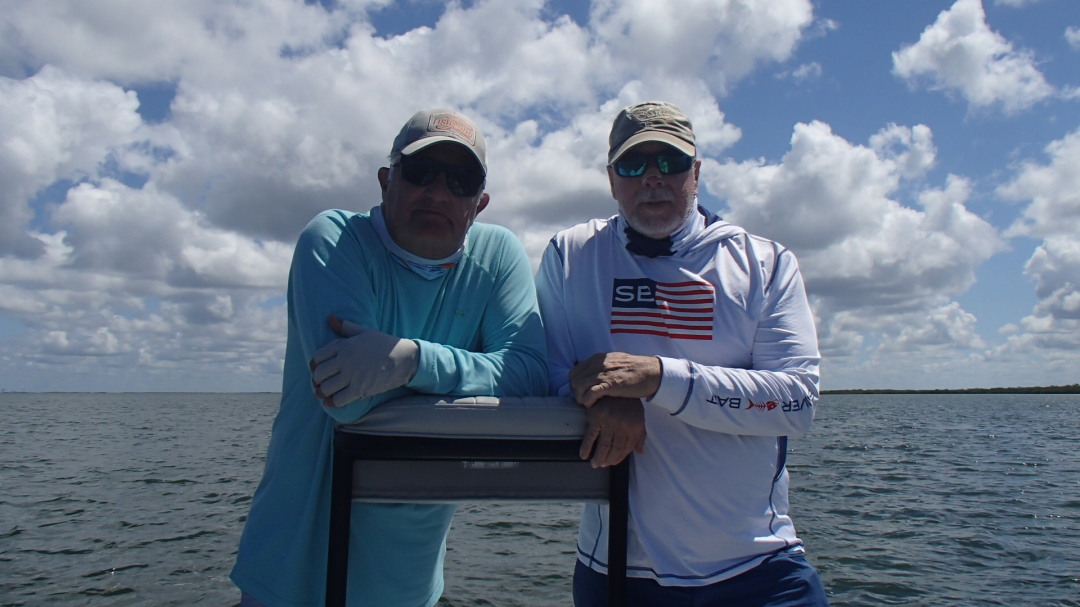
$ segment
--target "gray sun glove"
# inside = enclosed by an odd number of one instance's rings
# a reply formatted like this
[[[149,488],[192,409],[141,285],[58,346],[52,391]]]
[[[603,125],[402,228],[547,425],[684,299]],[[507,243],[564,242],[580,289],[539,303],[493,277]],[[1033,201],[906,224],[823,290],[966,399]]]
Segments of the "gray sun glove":
[[[344,321],[341,331],[345,338],[336,340],[317,350],[311,360],[312,380],[316,396],[322,399],[325,406],[340,407],[359,399],[364,398],[403,386],[416,374],[419,358],[419,347],[415,341],[401,338]]]

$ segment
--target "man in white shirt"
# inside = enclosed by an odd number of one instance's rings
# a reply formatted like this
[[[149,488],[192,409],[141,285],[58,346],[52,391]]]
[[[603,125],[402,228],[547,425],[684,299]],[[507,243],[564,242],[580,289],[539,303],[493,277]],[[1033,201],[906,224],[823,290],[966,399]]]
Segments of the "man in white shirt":
[[[780,244],[749,234],[696,204],[700,164],[691,123],[681,110],[666,102],[647,102],[623,109],[615,119],[610,136],[608,176],[619,213],[605,220],[592,220],[557,233],[546,250],[537,277],[537,291],[547,336],[552,390],[573,397],[589,410],[589,425],[581,452],[597,466],[609,466],[631,456],[627,605],[827,606],[825,593],[816,571],[809,565],[788,513],[787,439],[809,429],[818,398],[818,349],[813,317],[794,255]],[[588,505],[581,522],[573,593],[577,607],[606,606],[607,506]]]

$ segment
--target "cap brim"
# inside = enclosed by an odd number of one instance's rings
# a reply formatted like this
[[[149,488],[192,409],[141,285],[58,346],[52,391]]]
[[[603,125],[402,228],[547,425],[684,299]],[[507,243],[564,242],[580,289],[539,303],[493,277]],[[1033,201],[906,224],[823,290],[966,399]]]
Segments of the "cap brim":
[[[484,163],[470,146],[463,143],[460,139],[449,136],[430,136],[418,140],[410,144],[401,150],[401,155],[409,156],[426,148],[432,145],[443,142],[450,142],[456,144],[469,151],[473,157],[483,169],[486,173],[487,168]]]
[[[690,156],[696,156],[696,146],[676,136],[666,133],[654,131],[645,131],[634,135],[627,139],[614,153],[609,156],[609,165],[612,164],[628,150],[637,145],[646,142],[659,142],[669,145],[682,152]]]

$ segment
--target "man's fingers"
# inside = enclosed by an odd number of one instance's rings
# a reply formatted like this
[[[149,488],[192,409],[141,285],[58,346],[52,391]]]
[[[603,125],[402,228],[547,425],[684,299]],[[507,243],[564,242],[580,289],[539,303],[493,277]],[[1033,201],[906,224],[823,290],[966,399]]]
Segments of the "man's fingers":
[[[339,373],[330,376],[320,381],[314,381],[313,384],[316,388],[316,396],[325,397],[331,397],[349,386],[349,378],[343,374]]]
[[[599,382],[593,383],[586,383],[582,382],[577,384],[571,383],[571,388],[574,393],[576,401],[587,408],[592,407],[601,397],[608,396],[613,387],[609,383]]]
[[[600,433],[600,428],[589,425],[587,428],[582,441],[579,451],[579,457],[583,460],[590,459],[596,440]]]
[[[633,452],[644,453],[645,432],[642,403],[638,399],[605,397],[596,401],[596,406],[588,409],[585,440],[579,455],[584,459],[590,454],[586,447],[591,447],[592,453],[590,460],[594,468],[607,467],[619,464]]]
[[[610,384],[602,383],[593,386],[583,393],[581,404],[586,407],[592,407],[601,398],[607,395],[611,388]]]
[[[659,388],[662,375],[662,365],[658,357],[634,355],[618,352],[604,354],[596,354],[577,364],[570,370],[568,377],[571,389],[577,401],[586,406],[591,406],[599,399],[604,397],[651,398]]]
[[[357,335],[365,330],[362,326],[347,320],[344,320],[334,314],[330,314],[327,318],[327,325],[338,335],[347,338]]]
[[[335,395],[329,396],[324,396],[317,394],[321,401],[321,406],[328,408],[337,408],[340,406],[336,401],[340,393]]]
[[[341,368],[335,356],[321,361],[313,367],[311,371],[312,381],[316,384],[321,384],[331,377],[340,374]],[[313,357],[312,361],[314,364],[315,360]]]
[[[593,468],[598,468],[607,467],[611,465],[613,457],[613,438],[610,432],[601,432],[596,444],[592,460],[591,460]]]
[[[342,340],[334,340],[314,352],[309,363],[309,367],[314,371],[317,366],[326,361],[338,355]]]
[[[578,363],[569,370],[568,379],[576,401],[588,407],[593,405],[599,397],[589,397],[586,393],[601,381],[598,374],[602,369],[602,365],[597,366],[597,362],[602,360],[600,354],[595,354],[584,361]]]
[[[338,333],[347,338],[349,337],[353,337],[362,333],[365,329],[360,325],[347,320],[341,321],[341,326]]]
[[[321,402],[321,406],[328,408],[337,408],[337,405],[335,401],[333,396],[328,396],[324,394],[317,388],[315,394],[315,395]]]
[[[359,392],[354,384],[349,383],[344,385],[336,384],[332,385],[330,390],[324,390],[326,396],[323,400],[323,406],[333,408],[343,407],[364,396]]]
[[[330,314],[327,318],[327,323],[330,328],[338,335],[342,335],[342,326],[343,322],[340,318],[333,314]]]
[[[592,405],[587,404],[587,393],[589,388],[584,386],[574,386],[572,383],[571,386],[575,401],[582,405],[588,407]]]
[[[579,380],[584,376],[594,372],[591,370],[592,364],[597,355],[595,354],[584,361],[577,362],[569,371],[569,378],[571,382]]]
[[[603,465],[604,467],[611,466],[618,464],[630,454],[633,449],[632,445],[628,436],[620,435],[618,442],[612,441],[609,448],[607,457]]]

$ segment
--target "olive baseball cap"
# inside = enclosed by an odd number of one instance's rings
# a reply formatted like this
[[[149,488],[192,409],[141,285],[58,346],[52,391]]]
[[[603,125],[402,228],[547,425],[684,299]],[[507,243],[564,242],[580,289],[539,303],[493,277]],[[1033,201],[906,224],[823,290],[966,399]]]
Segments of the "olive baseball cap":
[[[679,108],[672,104],[660,101],[650,101],[626,107],[615,118],[609,137],[609,148],[608,165],[612,164],[626,151],[637,144],[649,141],[655,141],[667,144],[690,156],[696,156],[696,143],[690,120]]]
[[[417,112],[403,127],[395,139],[390,154],[390,161],[396,163],[402,155],[408,156],[438,142],[453,142],[463,145],[472,153],[486,174],[486,143],[482,133],[471,120],[460,113],[450,110],[438,109]]]

